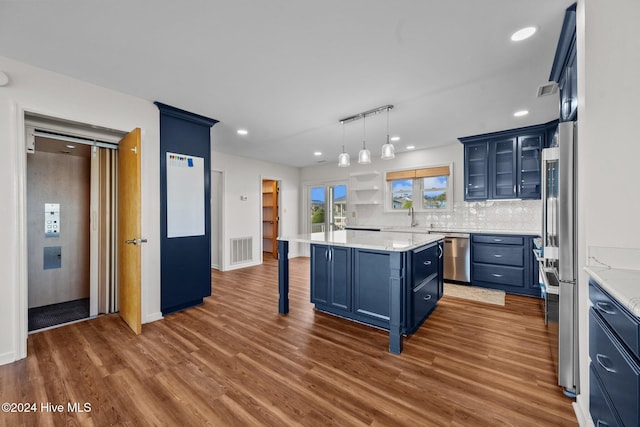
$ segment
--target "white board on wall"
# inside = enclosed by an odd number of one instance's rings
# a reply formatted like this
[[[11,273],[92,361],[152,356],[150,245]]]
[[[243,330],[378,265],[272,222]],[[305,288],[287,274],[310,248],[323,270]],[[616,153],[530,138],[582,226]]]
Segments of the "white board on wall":
[[[205,208],[204,169],[204,158],[182,154],[167,152],[166,157],[167,199],[167,238],[195,236],[205,235]]]

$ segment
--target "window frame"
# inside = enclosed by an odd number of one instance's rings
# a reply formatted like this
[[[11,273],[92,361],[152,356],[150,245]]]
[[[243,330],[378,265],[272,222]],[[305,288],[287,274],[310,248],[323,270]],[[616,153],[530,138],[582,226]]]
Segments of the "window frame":
[[[410,208],[393,208],[393,182],[403,180],[409,179],[413,181],[412,196],[412,206],[415,212],[428,213],[450,212],[453,211],[454,195],[453,174],[454,176],[453,163],[446,164],[436,164],[427,166],[423,166],[409,169],[405,168],[385,171],[384,177],[385,181],[384,196],[384,213],[390,213],[397,212],[406,214]],[[401,174],[405,172],[417,171],[423,169],[440,168],[442,167],[448,167],[449,171],[446,190],[447,195],[445,208],[427,208],[423,207],[424,187],[424,177],[416,178],[409,178],[401,176],[397,179],[387,181],[387,173]],[[444,174],[435,176],[446,176]]]

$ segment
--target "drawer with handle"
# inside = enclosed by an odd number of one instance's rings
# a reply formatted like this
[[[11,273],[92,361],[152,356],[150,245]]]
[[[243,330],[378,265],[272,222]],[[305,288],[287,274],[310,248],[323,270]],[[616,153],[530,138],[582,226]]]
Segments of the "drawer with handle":
[[[598,378],[593,361],[590,366],[590,390],[589,397],[590,412],[594,425],[597,427],[624,427],[619,420],[613,405],[605,393],[599,377]]]
[[[434,274],[422,282],[412,290],[412,325],[415,325],[422,321],[435,307],[438,300],[438,277],[436,272]]]
[[[640,391],[640,367],[625,350],[615,336],[592,307],[589,311],[589,355],[594,368],[601,381],[605,392],[610,398],[624,426],[637,426],[640,421],[639,405]]]
[[[521,267],[524,266],[524,247],[503,246],[493,245],[479,244],[474,246],[473,257],[473,262],[506,265]]]
[[[620,304],[603,291],[592,279],[589,283],[589,296],[595,310],[606,322],[635,355],[640,358],[640,326],[637,318],[628,313]]]
[[[417,249],[413,251],[413,279],[414,277],[412,289],[432,274],[438,270],[438,262],[441,250],[437,244],[426,248]]]
[[[495,235],[489,235],[473,234],[473,243],[486,243],[491,244],[514,245],[524,245],[523,237],[519,236]]]
[[[524,287],[524,273],[525,269],[521,267],[501,266],[477,263],[473,263],[474,281],[479,281],[507,285],[515,287]]]

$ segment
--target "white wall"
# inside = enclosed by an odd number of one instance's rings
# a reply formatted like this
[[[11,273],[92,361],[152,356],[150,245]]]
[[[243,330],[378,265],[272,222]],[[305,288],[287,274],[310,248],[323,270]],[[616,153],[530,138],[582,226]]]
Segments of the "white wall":
[[[434,228],[464,229],[471,230],[519,230],[525,232],[541,233],[541,204],[540,200],[528,201],[502,201],[464,202],[464,146],[457,140],[435,148],[399,153],[393,160],[381,160],[373,150],[374,156],[370,165],[359,165],[356,158],[352,160],[351,166],[346,168],[338,168],[336,159],[325,164],[302,169],[301,179],[303,184],[318,183],[329,180],[342,180],[349,183],[349,174],[373,171],[380,172],[380,187],[385,185],[384,172],[388,171],[442,165],[453,164],[453,178],[454,202],[452,211],[439,213],[426,213],[416,212],[415,216],[419,226],[427,227],[432,223]],[[370,206],[366,205],[355,206],[348,204],[350,208],[347,223],[353,225],[409,226],[410,222],[406,212],[384,212],[383,205]],[[302,227],[306,224],[305,219],[301,219]],[[381,200],[385,190],[381,190]]]
[[[587,261],[587,254],[591,247],[620,248],[640,248],[640,191],[638,187],[638,160],[640,156],[640,139],[637,127],[639,112],[638,101],[640,97],[640,3],[636,0],[610,0],[606,1],[580,0],[578,4],[577,25],[578,47],[578,98],[579,226],[579,267],[581,274],[579,283],[580,361],[581,393],[577,398],[578,411],[588,420],[588,308],[587,275],[582,271]],[[640,260],[636,260],[636,268],[640,268]],[[615,265],[616,259],[608,260]]]
[[[159,112],[151,102],[112,91],[27,65],[4,57],[0,57],[0,69],[10,77],[9,85],[0,88],[0,145],[5,152],[0,158],[0,221],[3,225],[0,229],[0,323],[0,364],[8,363],[26,356],[26,303],[26,274],[26,212],[21,209],[25,202],[25,183],[24,176],[26,157],[24,146],[24,111],[32,112],[69,120],[125,131],[140,127],[142,131],[142,234],[150,242],[142,247],[142,322],[147,322],[160,318],[159,219]]]
[[[260,264],[262,260],[261,246],[262,220],[262,189],[261,184],[263,179],[272,179],[280,181],[280,235],[285,236],[295,235],[299,233],[299,226],[298,217],[300,169],[227,154],[215,151],[216,130],[214,125],[212,132],[212,169],[222,171],[224,175],[222,192],[224,196],[223,205],[222,256],[222,271]],[[253,237],[253,261],[246,263],[230,266],[230,251],[229,239],[242,237]],[[297,245],[290,245],[290,258],[298,255]],[[241,200],[241,196],[247,196],[246,200]]]

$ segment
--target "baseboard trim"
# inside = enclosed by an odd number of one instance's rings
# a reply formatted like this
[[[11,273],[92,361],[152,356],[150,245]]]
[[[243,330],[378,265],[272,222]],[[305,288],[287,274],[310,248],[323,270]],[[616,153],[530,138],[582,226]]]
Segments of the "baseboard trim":
[[[142,323],[149,323],[154,322],[158,320],[160,320],[164,318],[162,314],[162,312],[155,312],[157,313],[152,313],[146,316],[145,318],[145,322]]]
[[[16,361],[16,353],[13,351],[9,352],[8,352],[1,354],[0,355],[0,366],[12,363]]]

